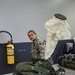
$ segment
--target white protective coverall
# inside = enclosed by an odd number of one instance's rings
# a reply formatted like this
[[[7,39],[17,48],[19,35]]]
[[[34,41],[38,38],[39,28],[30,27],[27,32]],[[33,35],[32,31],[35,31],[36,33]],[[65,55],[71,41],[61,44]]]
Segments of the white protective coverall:
[[[63,20],[58,18],[54,16],[53,17],[53,18],[46,22],[44,26],[44,27],[47,31],[46,45],[45,59],[46,61],[49,57],[50,59],[50,57],[54,51],[58,42],[58,40],[63,39],[61,40],[66,39],[70,39],[71,38],[71,34],[69,30],[67,30],[71,28],[70,27],[66,20]]]

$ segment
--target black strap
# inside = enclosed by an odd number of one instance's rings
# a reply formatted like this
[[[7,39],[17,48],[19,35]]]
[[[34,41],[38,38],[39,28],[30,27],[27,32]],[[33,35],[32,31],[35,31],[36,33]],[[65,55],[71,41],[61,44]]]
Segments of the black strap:
[[[13,42],[12,35],[7,31],[3,30],[1,31],[0,32],[1,33],[6,33],[10,35],[11,41],[10,39],[11,43]]]

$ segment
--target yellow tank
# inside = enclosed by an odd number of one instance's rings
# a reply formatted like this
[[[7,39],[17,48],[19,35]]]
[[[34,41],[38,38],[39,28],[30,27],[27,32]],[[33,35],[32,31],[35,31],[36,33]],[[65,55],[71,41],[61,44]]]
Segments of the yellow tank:
[[[7,64],[14,64],[15,63],[14,58],[14,45],[10,43],[8,43],[7,46]]]

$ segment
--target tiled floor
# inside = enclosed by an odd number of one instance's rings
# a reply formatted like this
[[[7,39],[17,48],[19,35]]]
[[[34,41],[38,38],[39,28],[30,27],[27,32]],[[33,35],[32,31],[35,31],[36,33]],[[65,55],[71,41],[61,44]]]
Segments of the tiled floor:
[[[62,67],[57,64],[56,64],[52,66],[55,68],[53,69],[58,70],[60,66],[62,68],[65,70],[65,75],[75,75],[75,70],[74,70],[67,68]]]

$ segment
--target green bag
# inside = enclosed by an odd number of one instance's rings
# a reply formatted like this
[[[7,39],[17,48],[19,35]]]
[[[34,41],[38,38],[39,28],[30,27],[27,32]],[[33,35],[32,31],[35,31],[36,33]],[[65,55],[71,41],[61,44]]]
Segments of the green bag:
[[[75,54],[66,54],[62,56],[59,56],[58,63],[60,65],[65,67],[70,68],[75,70]]]

